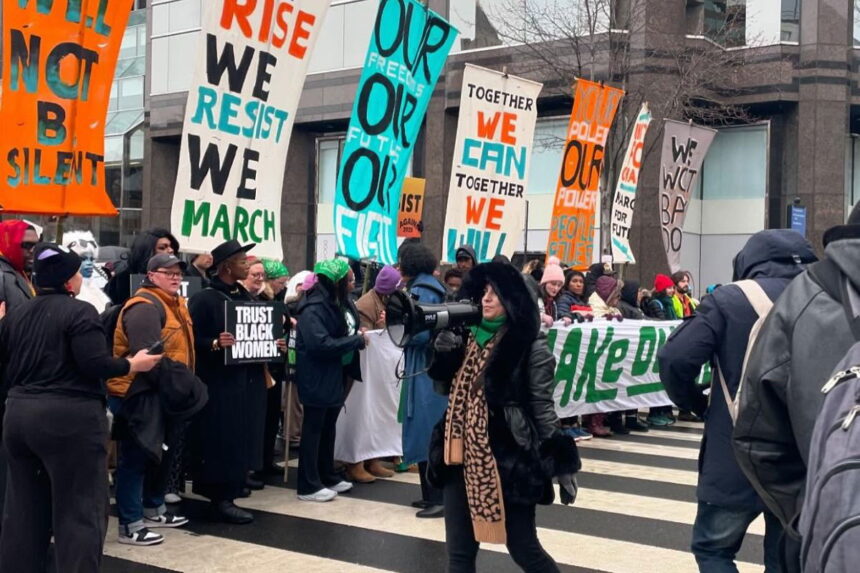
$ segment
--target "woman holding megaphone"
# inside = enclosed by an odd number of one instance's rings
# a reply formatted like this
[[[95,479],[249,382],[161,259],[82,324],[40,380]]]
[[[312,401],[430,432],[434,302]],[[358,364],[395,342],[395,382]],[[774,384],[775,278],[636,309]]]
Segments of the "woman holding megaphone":
[[[535,523],[536,503],[549,504],[555,499],[551,479],[556,476],[561,487],[561,502],[572,504],[578,492],[574,474],[581,467],[574,439],[563,434],[554,408],[553,395],[555,361],[540,330],[537,304],[519,272],[509,264],[489,263],[472,268],[462,287],[460,295],[482,305],[482,321],[464,334],[444,330],[435,339],[436,360],[429,373],[450,396],[446,415],[435,427],[431,442],[428,472],[431,483],[443,488],[449,572],[473,572],[480,542],[506,544],[512,558],[526,572],[556,572],[559,568],[538,541]]]

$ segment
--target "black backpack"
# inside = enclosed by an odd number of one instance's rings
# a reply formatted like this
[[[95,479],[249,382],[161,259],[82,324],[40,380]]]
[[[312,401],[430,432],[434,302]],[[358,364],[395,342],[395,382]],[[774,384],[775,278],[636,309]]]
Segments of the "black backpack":
[[[118,324],[120,314],[127,304],[127,303],[113,305],[109,307],[100,314],[99,318],[105,333],[107,346],[109,353],[113,354],[114,334]],[[156,296],[144,291],[136,293],[132,296],[140,296],[147,299],[153,303],[158,310],[160,317],[162,329],[166,322],[166,313],[164,307]]]

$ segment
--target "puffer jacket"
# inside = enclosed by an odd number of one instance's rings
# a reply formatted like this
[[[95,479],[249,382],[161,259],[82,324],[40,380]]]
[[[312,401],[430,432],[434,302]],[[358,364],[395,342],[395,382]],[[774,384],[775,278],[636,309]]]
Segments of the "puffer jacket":
[[[552,476],[575,473],[581,466],[577,448],[573,440],[561,433],[560,422],[555,412],[553,399],[555,360],[548,347],[545,336],[539,333],[536,305],[519,273],[512,266],[495,263],[489,263],[473,268],[461,291],[473,301],[480,300],[486,284],[491,283],[505,305],[508,318],[506,330],[492,352],[483,371],[486,398],[489,412],[488,433],[491,447],[498,466],[505,502],[518,504],[552,503],[554,496],[551,480]],[[439,354],[430,371],[439,392],[447,394],[464,358],[470,334],[456,352]],[[430,446],[428,476],[436,487],[442,487],[451,474],[451,468],[444,463],[444,433],[446,416],[434,428]]]
[[[587,307],[589,302],[583,297],[579,297],[567,289],[564,289],[559,295],[557,300],[558,314],[559,318],[572,318],[574,312],[571,307]]]
[[[671,400],[681,408],[695,412],[705,419],[704,437],[700,447],[697,499],[717,506],[752,511],[763,511],[763,503],[739,468],[732,450],[732,421],[721,385],[715,376],[712,380],[709,399],[704,396],[696,381],[705,363],[717,363],[731,395],[737,392],[750,331],[758,317],[741,290],[735,285],[726,285],[704,299],[695,316],[684,321],[658,353],[660,376]],[[735,278],[755,280],[771,300],[776,300],[794,277],[803,272],[805,264],[816,260],[811,245],[798,233],[784,229],[758,232],[750,239],[735,259]]]
[[[830,296],[806,271],[796,278],[785,290],[769,314],[750,356],[740,400],[739,414],[733,436],[734,449],[740,466],[767,505],[785,525],[790,523],[801,507],[812,431],[823,400],[821,389],[835,367],[855,341],[842,304]],[[833,241],[826,246],[825,255],[839,267],[843,276],[855,290],[860,291],[860,231],[855,236]]]

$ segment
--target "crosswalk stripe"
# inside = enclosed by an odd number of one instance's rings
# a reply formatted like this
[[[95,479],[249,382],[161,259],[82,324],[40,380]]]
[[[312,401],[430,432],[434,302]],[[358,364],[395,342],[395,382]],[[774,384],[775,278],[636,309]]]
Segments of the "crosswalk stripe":
[[[700,443],[702,435],[698,433],[688,433],[662,429],[651,428],[648,433],[642,435],[650,436],[670,438],[676,440],[688,441],[695,442],[696,444]]]
[[[117,521],[113,516],[110,521],[104,554],[117,558],[188,573],[233,573],[239,571],[253,571],[257,573],[271,573],[289,570],[310,571],[317,573],[340,573],[346,570],[358,573],[373,573],[387,570],[362,566],[335,560],[238,541],[227,538],[198,535],[183,529],[158,529],[165,538],[165,543],[155,547],[137,547],[120,544],[116,541]]]
[[[693,449],[686,447],[678,447],[659,445],[643,444],[630,441],[623,441],[608,439],[594,439],[578,443],[581,450],[597,449],[628,453],[635,453],[664,456],[690,460],[694,460],[698,459],[698,449]]]

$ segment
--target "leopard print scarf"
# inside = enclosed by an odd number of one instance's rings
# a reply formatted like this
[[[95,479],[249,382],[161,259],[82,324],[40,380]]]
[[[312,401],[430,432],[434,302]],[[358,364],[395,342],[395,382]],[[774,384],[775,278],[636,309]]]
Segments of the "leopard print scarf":
[[[490,446],[488,431],[488,408],[485,395],[483,372],[496,341],[503,335],[502,330],[482,348],[471,338],[464,362],[457,374],[450,393],[445,434],[444,460],[447,465],[463,465],[466,491],[475,539],[479,542],[506,544],[505,510],[498,467]]]

